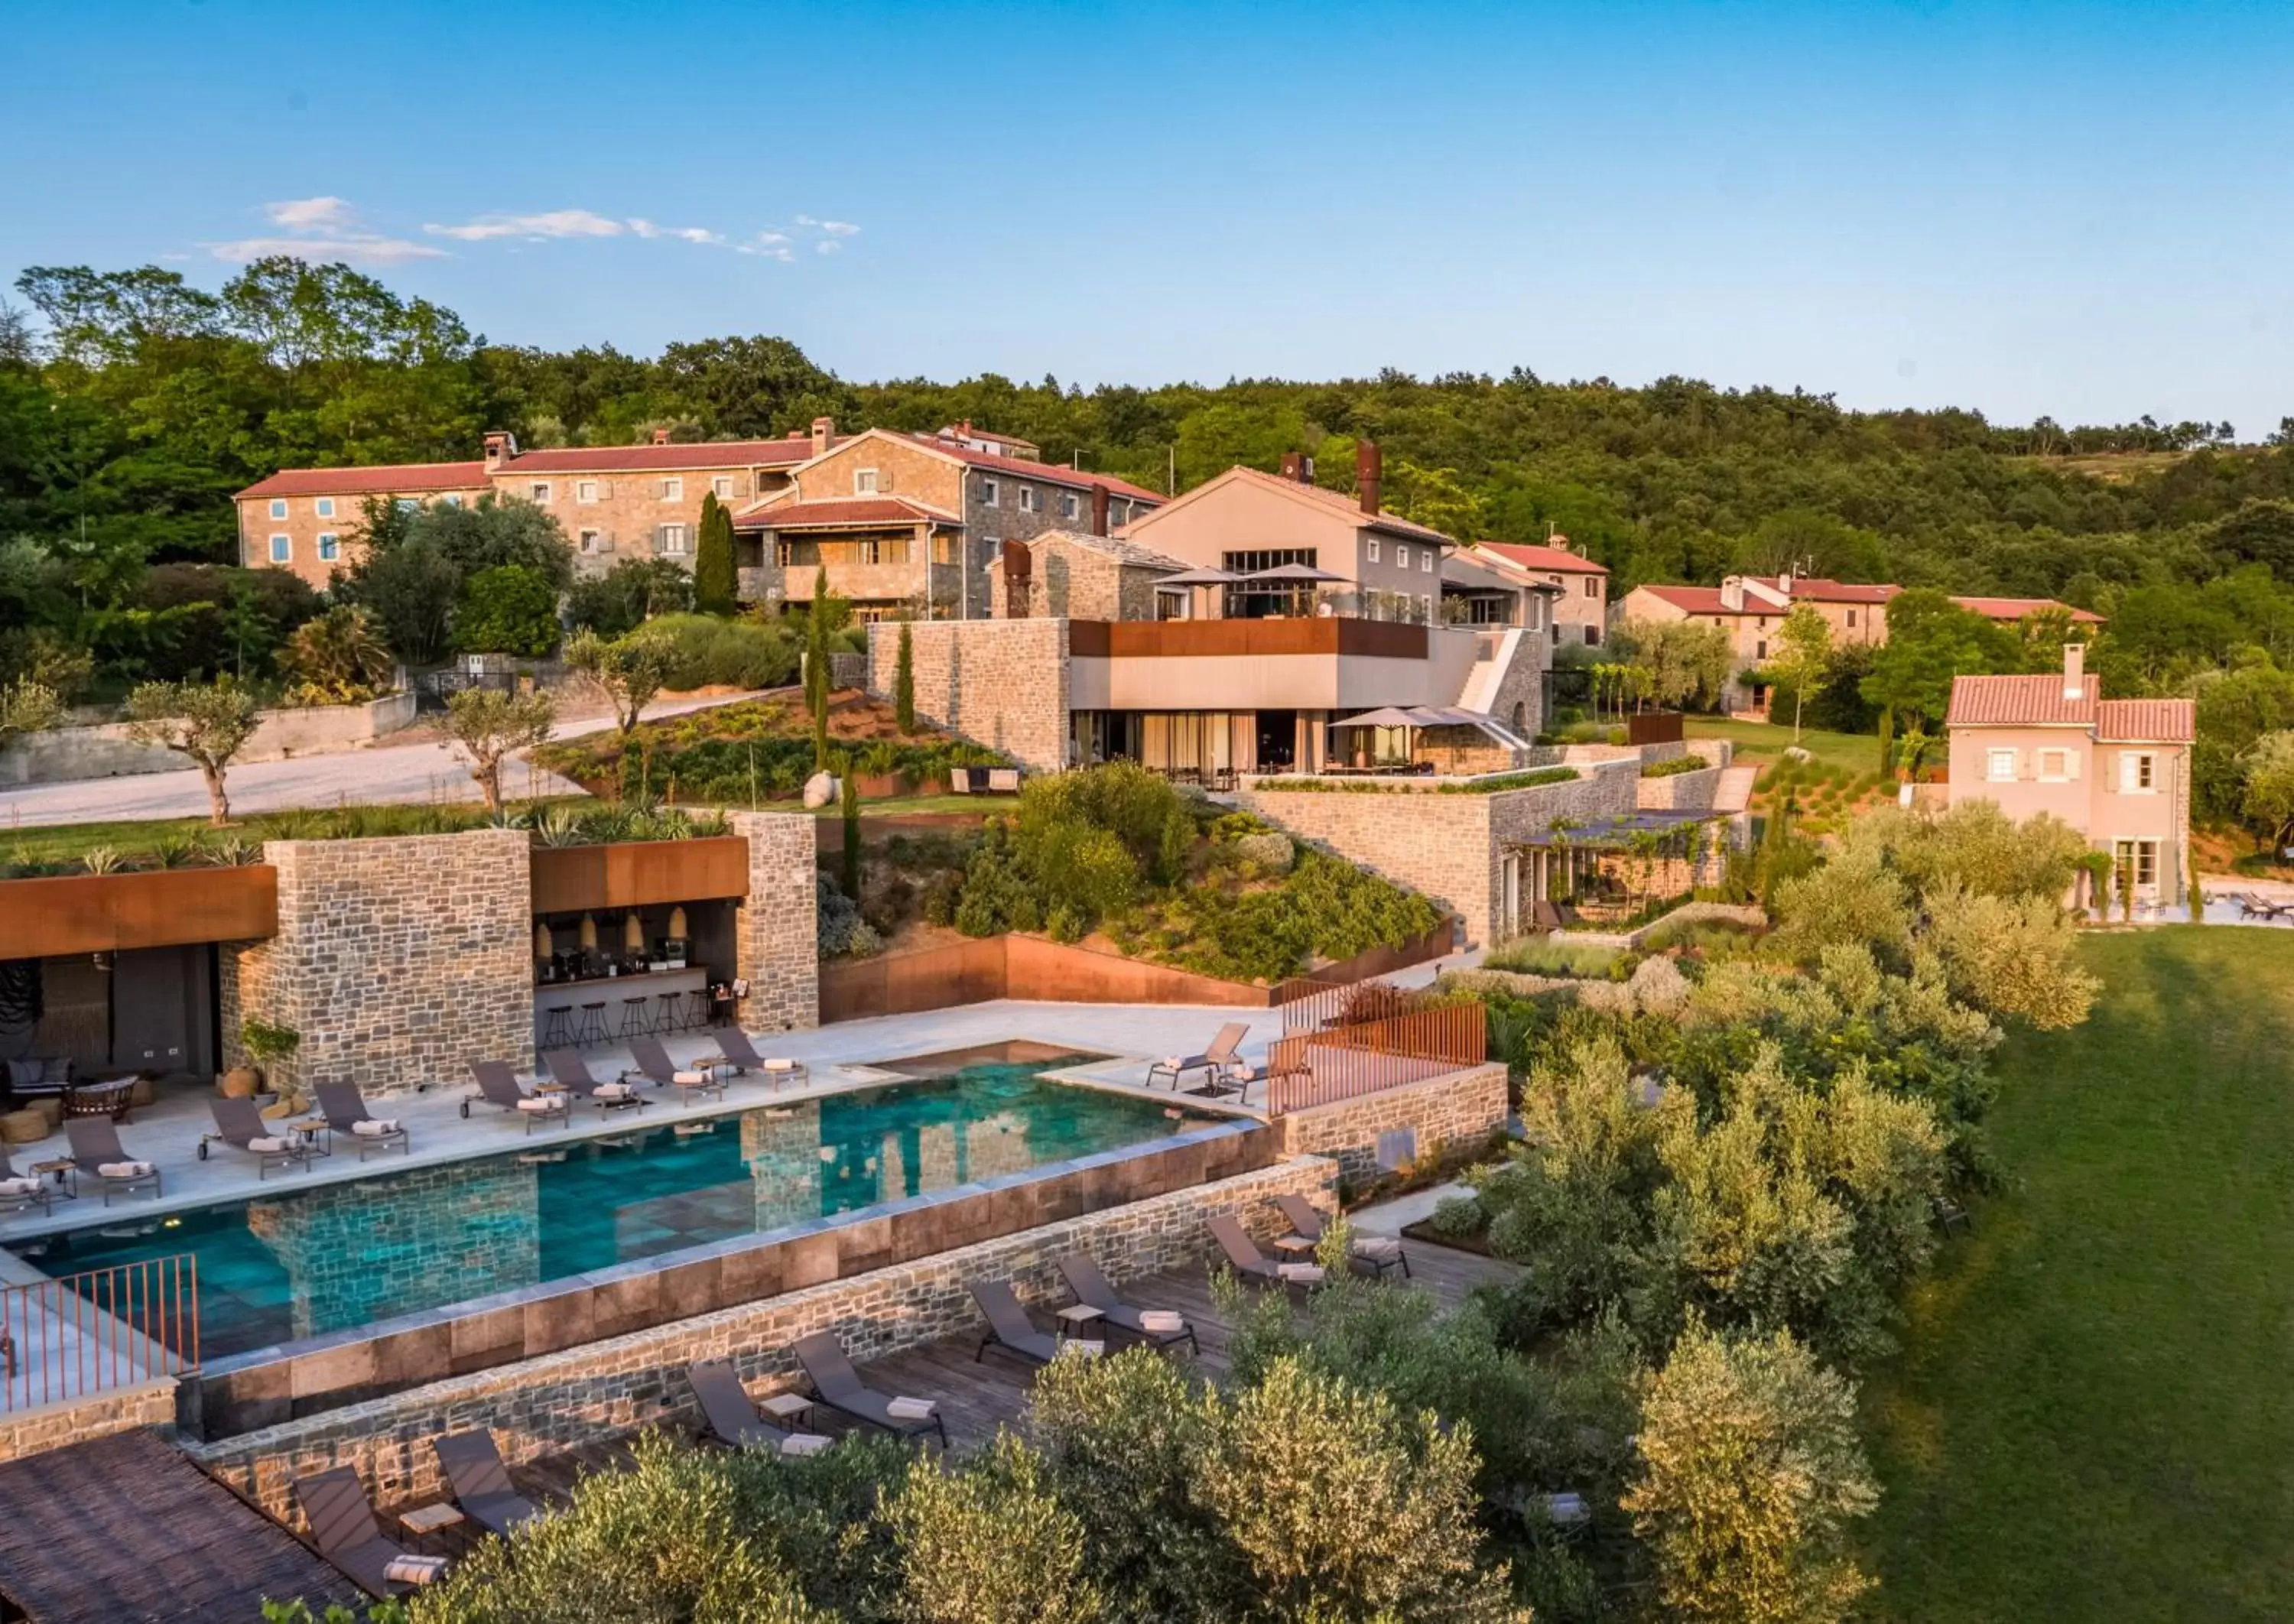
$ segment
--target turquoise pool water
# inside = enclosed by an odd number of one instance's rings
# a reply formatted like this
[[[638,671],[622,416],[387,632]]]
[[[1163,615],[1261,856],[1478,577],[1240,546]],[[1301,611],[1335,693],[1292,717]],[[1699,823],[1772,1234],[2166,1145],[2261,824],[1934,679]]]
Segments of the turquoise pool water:
[[[602,1139],[554,1141],[539,1133],[510,1153],[142,1219],[115,1207],[109,1222],[19,1248],[51,1275],[191,1252],[197,1258],[202,1353],[212,1360],[738,1236],[757,1233],[1137,1143],[1202,1125],[1155,1101],[1038,1080],[1060,1060],[972,1063],[948,1076],[709,1117],[702,1133],[687,1124],[640,1125]]]

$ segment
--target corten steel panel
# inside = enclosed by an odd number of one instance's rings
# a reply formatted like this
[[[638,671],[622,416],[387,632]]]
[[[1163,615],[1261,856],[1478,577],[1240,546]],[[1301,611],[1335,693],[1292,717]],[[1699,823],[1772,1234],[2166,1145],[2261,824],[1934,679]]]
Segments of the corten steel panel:
[[[1626,723],[1629,744],[1680,742],[1684,736],[1682,714],[1676,712],[1655,712],[1629,716]]]
[[[1103,621],[1070,620],[1068,629],[1070,656],[1084,658],[1104,658],[1109,654],[1110,644],[1110,623]]]
[[[1428,634],[1424,626],[1338,617],[1271,619],[1222,619],[1106,623],[1107,654],[1120,658],[1335,655],[1343,654],[1423,660],[1428,654]],[[1099,653],[1079,647],[1071,640],[1071,653]]]
[[[277,932],[277,871],[266,865],[234,867],[0,881],[0,958],[28,958],[269,938]]]
[[[676,840],[626,842],[595,846],[535,849],[531,862],[532,909],[535,914],[554,914],[745,897],[749,884],[749,844],[744,835]]]
[[[825,964],[819,978],[819,1019],[823,1024],[891,1013],[918,1012],[1009,997],[1037,1001],[1269,1007],[1273,991],[1027,937],[997,937],[850,963]]]

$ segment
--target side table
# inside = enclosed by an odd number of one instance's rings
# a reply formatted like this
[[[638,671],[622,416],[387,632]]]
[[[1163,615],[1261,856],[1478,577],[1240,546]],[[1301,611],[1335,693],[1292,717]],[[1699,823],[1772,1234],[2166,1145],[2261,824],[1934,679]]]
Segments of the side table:
[[[465,1520],[461,1513],[452,1505],[441,1502],[411,1507],[399,1514],[397,1520],[402,1529],[419,1550],[421,1541],[435,1538],[443,1539],[449,1531],[461,1527]]]
[[[53,1175],[62,1198],[77,1199],[77,1163],[67,1158],[30,1163],[28,1171],[35,1176]]]
[[[331,1156],[331,1125],[323,1116],[294,1121],[284,1125],[290,1132],[301,1140],[305,1155]]]
[[[758,1402],[760,1410],[785,1431],[794,1432],[806,1430],[799,1422],[809,1418],[814,1408],[814,1401],[801,1393],[790,1391],[772,1393]]]
[[[1059,1321],[1058,1341],[1082,1337],[1094,1323],[1103,1318],[1102,1310],[1090,1304],[1076,1303],[1059,1308],[1056,1316]]]

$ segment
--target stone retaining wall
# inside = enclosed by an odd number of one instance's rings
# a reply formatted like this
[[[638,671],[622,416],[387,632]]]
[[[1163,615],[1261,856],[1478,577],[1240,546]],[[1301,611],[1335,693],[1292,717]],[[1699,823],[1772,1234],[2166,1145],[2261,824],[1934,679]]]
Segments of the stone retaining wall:
[[[172,1428],[175,1421],[177,1381],[171,1377],[162,1377],[130,1387],[107,1391],[93,1398],[61,1402],[20,1411],[0,1412],[0,1462],[10,1461],[141,1427]]]
[[[1476,1141],[1502,1128],[1510,1113],[1506,1065],[1495,1062],[1373,1094],[1289,1113],[1275,1120],[1284,1135],[1283,1149],[1291,1155],[1318,1155],[1337,1160],[1346,1185],[1365,1188],[1379,1176],[1376,1150],[1380,1135],[1405,1127],[1416,1130],[1418,1152],[1422,1157],[1442,1144]]]
[[[1070,685],[1068,621],[1063,619],[909,622],[915,708],[920,718],[1005,754],[1037,771],[1056,771],[1067,764]],[[876,622],[868,627],[869,691],[888,700],[894,693],[899,633],[896,623]]]
[[[1655,777],[1641,777],[1638,782],[1638,806],[1642,809],[1654,809],[1704,812],[1712,810],[1725,766],[1715,766],[1696,770]]]
[[[126,723],[105,723],[90,726],[61,727],[22,735],[0,753],[0,788],[190,769],[192,765],[186,757],[160,746],[138,743],[129,737]],[[416,712],[416,697],[411,691],[358,704],[276,709],[262,712],[255,733],[232,759],[239,766],[362,749],[412,724]]]
[[[747,839],[749,859],[748,893],[736,915],[736,976],[748,980],[748,995],[738,1010],[739,1025],[752,1032],[815,1027],[818,1022],[818,960],[816,873],[818,840],[815,819],[806,813],[768,813],[735,810],[727,814],[729,829]]]
[[[289,1484],[295,1476],[345,1464],[353,1466],[382,1510],[440,1497],[445,1491],[429,1441],[443,1432],[487,1427],[510,1466],[606,1441],[653,1426],[690,1430],[699,1420],[681,1370],[689,1362],[729,1357],[755,1395],[798,1384],[791,1343],[818,1330],[836,1334],[857,1363],[983,1328],[966,1286],[978,1279],[1010,1279],[1023,1300],[1045,1304],[1065,1299],[1056,1262],[1070,1252],[1086,1251],[1118,1282],[1201,1261],[1213,1250],[1205,1225],[1211,1215],[1233,1214],[1262,1238],[1284,1230],[1272,1198],[1302,1192],[1327,1206],[1336,1165],[1311,1156],[1121,1207],[939,1254],[930,1258],[463,1376],[219,1441],[185,1446],[208,1471],[277,1517],[291,1518]]]

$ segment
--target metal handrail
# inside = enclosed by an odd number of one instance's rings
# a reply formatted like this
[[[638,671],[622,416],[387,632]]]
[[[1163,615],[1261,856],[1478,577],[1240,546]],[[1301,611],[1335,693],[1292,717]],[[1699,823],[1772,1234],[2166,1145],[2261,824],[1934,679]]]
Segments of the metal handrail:
[[[199,1323],[196,1257],[180,1254],[0,1288],[0,1412],[71,1401],[196,1369],[199,1362]]]

